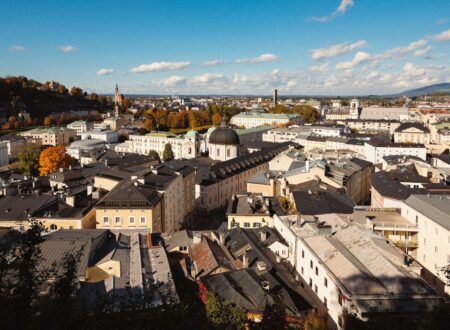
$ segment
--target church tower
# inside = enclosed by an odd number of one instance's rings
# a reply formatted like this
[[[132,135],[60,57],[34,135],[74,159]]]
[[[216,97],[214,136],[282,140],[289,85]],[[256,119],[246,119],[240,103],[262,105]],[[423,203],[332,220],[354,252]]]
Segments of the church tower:
[[[119,107],[123,106],[122,105],[122,98],[123,98],[119,91],[119,90],[117,83],[115,88],[114,105],[115,103],[114,111],[114,115],[116,118],[119,117]]]

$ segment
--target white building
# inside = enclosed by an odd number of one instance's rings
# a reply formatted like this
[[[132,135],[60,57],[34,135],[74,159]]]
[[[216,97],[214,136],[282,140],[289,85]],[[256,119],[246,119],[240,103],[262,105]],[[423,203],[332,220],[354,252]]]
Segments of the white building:
[[[102,130],[89,130],[91,131],[87,131],[80,134],[82,140],[92,139],[95,140],[101,140],[106,142],[107,143],[117,143],[118,141],[118,134],[116,131]]]
[[[328,311],[329,316],[337,325],[340,330],[345,327],[343,316],[344,311],[364,319],[372,314],[397,312],[408,313],[422,312],[430,310],[441,303],[440,297],[416,274],[417,268],[405,264],[403,254],[383,237],[353,224],[349,225],[333,213],[310,219],[297,216],[290,216],[280,217],[274,214],[274,226],[288,244],[289,248],[289,256],[288,260],[294,268],[297,279],[303,279],[304,285],[308,285]]]
[[[441,283],[436,283],[437,286],[448,294],[450,294],[450,286],[444,284],[447,282],[440,268],[450,265],[450,196],[440,195],[411,195],[408,199],[403,202],[401,208],[401,215],[413,224],[418,226],[418,239],[417,260],[433,275],[439,279]]]
[[[231,128],[222,126],[209,131],[208,138],[208,147],[209,157],[215,160],[226,161],[235,158],[239,155],[240,145],[240,139],[237,133]]]
[[[382,162],[385,156],[391,156],[395,155],[400,156],[404,155],[409,156],[414,156],[426,160],[426,148],[423,144],[391,143],[385,142],[378,140],[373,140],[364,143],[364,156],[366,159],[374,164],[378,164]]]
[[[88,158],[92,159],[92,157],[97,155],[106,150],[106,142],[102,140],[96,139],[86,139],[72,142],[66,149],[66,153],[75,159],[80,160],[84,156],[89,156],[83,161],[85,165]]]
[[[324,126],[310,125],[296,126],[297,125],[284,128],[279,128],[273,129],[263,133],[262,137],[263,141],[272,142],[278,142],[295,141],[299,136],[303,136],[314,135],[324,137],[338,137],[342,134],[344,130],[344,126]]]
[[[276,126],[276,125],[292,123],[293,124],[301,124],[303,121],[299,115],[295,114],[284,114],[264,113],[253,111],[251,112],[242,112],[236,115],[231,118],[231,124],[241,127],[242,125],[246,128],[251,128],[266,125],[271,125]]]
[[[184,135],[176,135],[172,133],[165,132],[155,133],[150,133],[146,135],[129,134],[129,140],[114,147],[116,152],[134,153],[148,155],[151,150],[155,150],[159,155],[162,160],[164,149],[166,144],[170,144],[174,155],[175,159],[186,158],[194,158],[200,155],[200,140],[197,131],[190,131]]]
[[[67,125],[67,128],[72,129],[76,131],[78,136],[82,135],[81,134],[86,132],[92,129],[93,128],[93,124],[87,121],[81,120],[77,120],[79,121],[75,121]]]

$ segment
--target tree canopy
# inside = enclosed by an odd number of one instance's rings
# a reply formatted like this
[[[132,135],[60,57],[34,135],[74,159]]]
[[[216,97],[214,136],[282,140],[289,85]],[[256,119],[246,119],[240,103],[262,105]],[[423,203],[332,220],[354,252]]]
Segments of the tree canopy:
[[[64,146],[60,145],[59,146],[49,147],[45,149],[41,152],[39,160],[40,170],[40,174],[41,176],[49,174],[60,168],[63,168],[69,166],[72,160],[70,156],[66,154]]]
[[[164,162],[172,160],[175,158],[174,155],[172,148],[172,145],[170,143],[166,143],[164,148],[163,155],[163,160]]]

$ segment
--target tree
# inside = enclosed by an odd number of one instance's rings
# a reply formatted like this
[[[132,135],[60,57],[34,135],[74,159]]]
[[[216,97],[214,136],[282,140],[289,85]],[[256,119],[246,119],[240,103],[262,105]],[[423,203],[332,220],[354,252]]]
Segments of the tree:
[[[25,176],[37,175],[39,171],[39,164],[38,160],[40,152],[40,148],[38,145],[31,143],[27,143],[18,150],[17,154],[18,160],[17,167]]]
[[[142,128],[146,130],[147,131],[151,131],[154,127],[154,121],[152,119],[148,118],[146,118],[143,123]]]
[[[153,159],[160,161],[160,157],[158,153],[158,152],[152,149],[148,152],[150,153],[147,155]]]
[[[48,116],[44,118],[43,124],[46,126],[51,126],[53,121],[51,117]]]
[[[220,114],[216,113],[212,116],[212,122],[214,126],[219,126],[221,122],[222,118]]]
[[[319,114],[313,107],[309,106],[297,106],[292,109],[292,113],[296,113],[300,115],[306,122],[311,123],[315,122],[319,119],[320,115]]]
[[[286,317],[286,309],[285,305],[280,297],[276,297],[276,298],[273,304],[266,304],[261,323],[256,324],[251,328],[259,330],[284,329],[288,329],[288,325]]]
[[[175,158],[174,155],[171,144],[170,143],[166,143],[164,148],[163,155],[163,160],[164,162],[172,160]]]
[[[42,176],[47,175],[51,173],[60,168],[66,167],[71,164],[72,158],[66,154],[64,146],[60,145],[53,147],[49,147],[42,151],[40,155],[39,161],[40,169],[40,175]]]
[[[234,306],[226,301],[218,297],[212,293],[208,293],[206,297],[205,307],[209,325],[213,328],[220,329],[245,329],[246,321],[246,313],[244,309],[238,306]]]
[[[124,98],[122,104],[125,109],[126,109],[130,108],[131,104],[129,99],[128,98]]]
[[[305,321],[304,326],[304,330],[326,330],[327,328],[326,320],[327,316],[325,315],[319,315],[316,313],[314,313],[309,315]]]
[[[74,86],[73,86],[70,91],[70,95],[73,96],[78,96],[78,97],[83,95],[83,92],[81,88]]]

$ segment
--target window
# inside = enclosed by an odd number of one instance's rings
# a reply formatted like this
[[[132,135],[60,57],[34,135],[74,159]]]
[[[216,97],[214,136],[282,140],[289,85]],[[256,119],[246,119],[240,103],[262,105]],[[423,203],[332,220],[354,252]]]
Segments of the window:
[[[309,278],[309,286],[312,287],[313,283],[312,285],[312,280],[313,279]]]
[[[304,258],[305,254],[303,249],[302,252],[302,258]]]
[[[438,246],[435,246],[435,250],[434,248],[436,254],[437,252],[438,254]]]
[[[422,257],[423,261],[426,261],[426,254],[423,254],[423,259]]]
[[[310,264],[310,268],[313,269],[313,262],[311,259]]]
[[[324,286],[327,287],[328,283],[328,282],[327,278],[324,278]]]
[[[342,295],[343,294],[339,293],[338,300],[339,305],[343,306],[342,305]]]
[[[103,223],[106,224],[110,223],[109,222],[109,218],[108,217],[104,217],[103,219]]]
[[[318,275],[318,268],[316,265],[315,270],[315,274]]]
[[[231,155],[230,149],[228,149],[227,152],[227,157],[230,157]]]
[[[134,217],[130,217],[129,219],[129,223],[131,224],[135,224],[135,218]]]
[[[415,220],[416,225],[418,225],[418,215],[416,215]]]
[[[328,298],[324,297],[324,306],[327,307],[327,299]]]
[[[54,224],[51,224],[50,227],[51,230],[56,230],[57,228],[58,227]]]
[[[115,217],[115,224],[120,224],[121,220],[121,218],[119,217]]]
[[[314,290],[316,294],[318,293],[318,289],[317,285],[314,285]]]
[[[438,228],[435,228],[435,234],[438,235]]]
[[[301,272],[302,276],[304,273],[304,269],[305,268],[301,267]]]
[[[216,155],[219,156],[220,154],[220,150],[218,149],[216,149]]]
[[[426,245],[426,238],[424,238],[424,245]]]
[[[248,222],[244,222],[244,228],[250,228],[250,223]]]
[[[257,222],[255,222],[254,224],[253,222],[253,227],[256,228],[262,227],[261,226],[261,224]]]
[[[142,224],[146,224],[146,217],[141,217],[140,220],[141,225]]]

